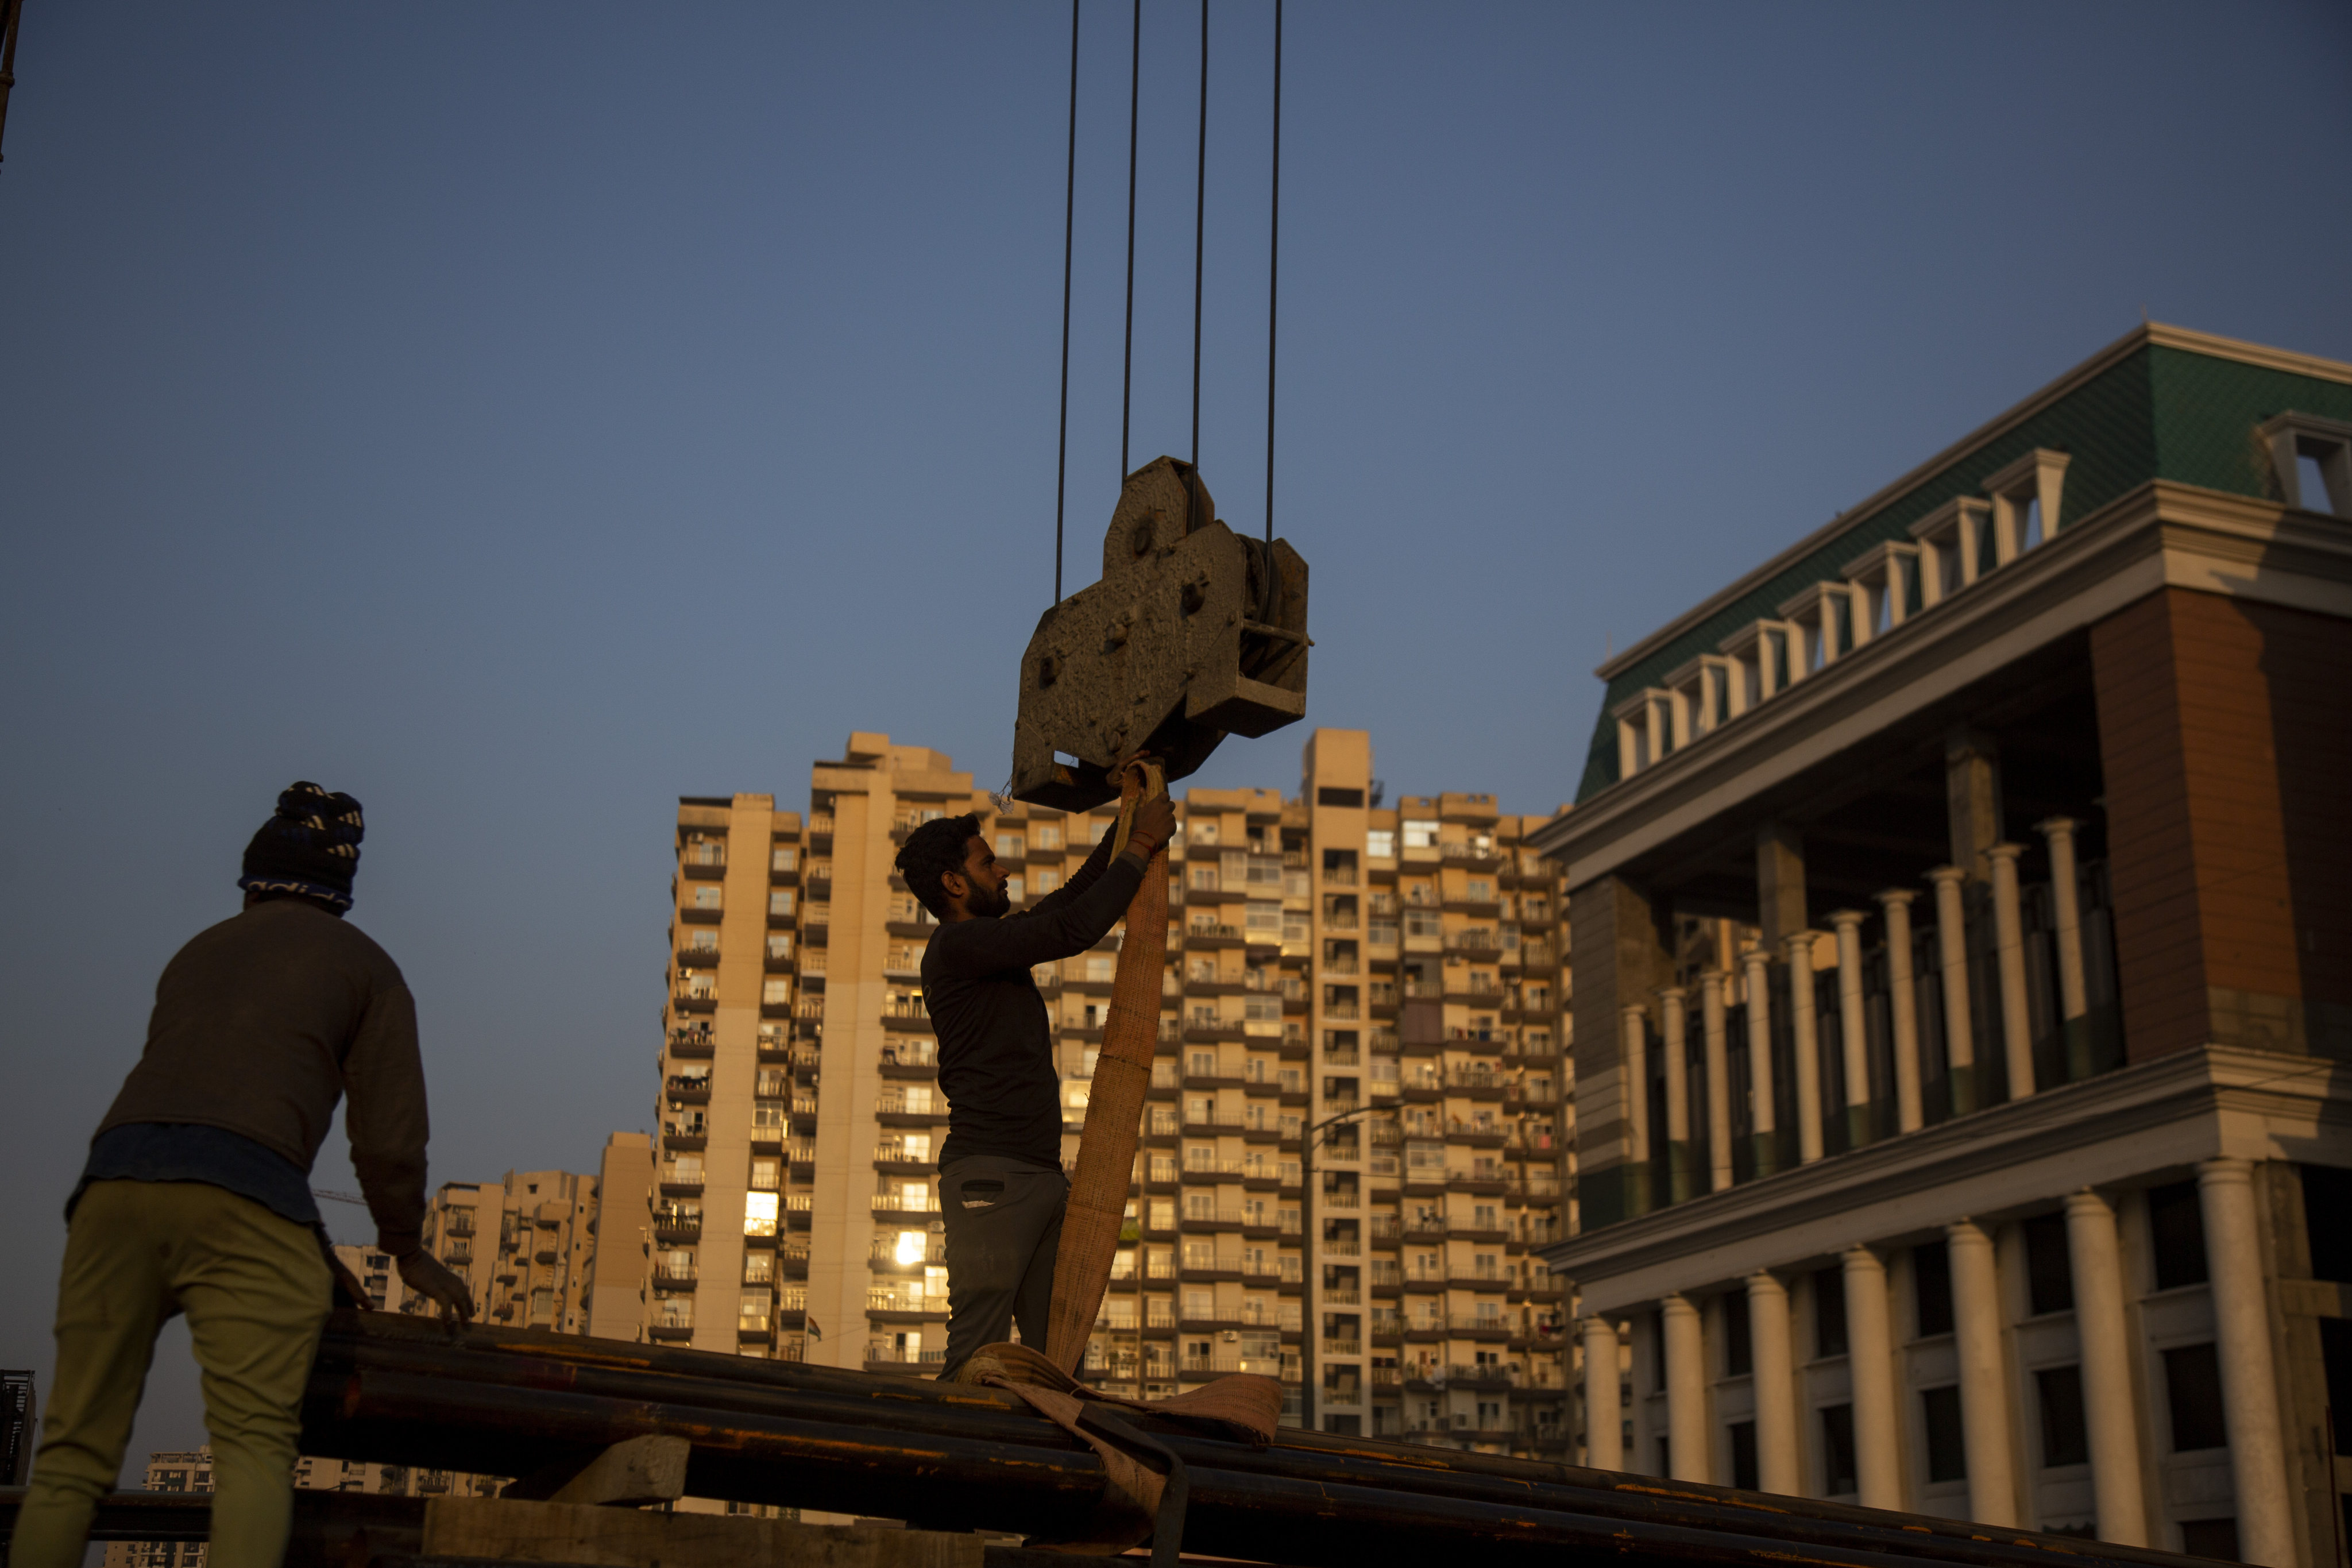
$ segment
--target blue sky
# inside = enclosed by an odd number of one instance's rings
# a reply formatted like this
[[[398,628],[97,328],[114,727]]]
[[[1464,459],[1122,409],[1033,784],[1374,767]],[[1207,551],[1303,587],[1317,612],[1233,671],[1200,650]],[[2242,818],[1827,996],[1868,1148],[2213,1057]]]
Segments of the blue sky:
[[[236,854],[282,784],[303,776],[359,795],[372,824],[354,918],[399,958],[417,992],[436,1105],[436,1181],[592,1164],[604,1131],[649,1121],[673,798],[750,788],[803,803],[808,765],[859,728],[945,749],[992,784],[1006,772],[1017,654],[1050,595],[1068,13],[1066,5],[215,6],[29,3],[0,175],[0,692],[12,764],[0,773],[5,1118],[0,1364],[45,1369],[62,1204],[91,1129],[139,1048],[153,976],[181,941],[234,908]],[[2200,329],[2352,359],[2352,13],[2333,5],[1405,5],[1296,0],[1286,32],[1277,525],[1314,567],[1312,722],[1370,729],[1391,790],[1491,789],[1507,810],[1543,811],[1571,795],[1599,697],[1596,662],[2151,316]],[[1235,528],[1263,525],[1270,5],[1213,0],[1202,471]],[[1118,480],[1129,6],[1085,0],[1066,586],[1089,582]],[[1188,447],[1196,8],[1146,4],[1132,462]],[[171,1335],[133,1451],[200,1440],[194,1378]],[[1227,745],[1198,782],[1296,786],[1297,731]],[[331,1144],[318,1184],[352,1184]]]

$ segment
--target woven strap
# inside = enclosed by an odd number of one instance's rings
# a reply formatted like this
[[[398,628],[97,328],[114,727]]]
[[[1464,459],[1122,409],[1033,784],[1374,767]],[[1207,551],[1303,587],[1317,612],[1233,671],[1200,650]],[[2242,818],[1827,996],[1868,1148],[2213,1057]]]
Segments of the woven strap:
[[[1045,1354],[1066,1373],[1076,1368],[1095,1323],[1124,1226],[1145,1098],[1157,1044],[1162,974],[1167,943],[1168,885],[1165,845],[1154,852],[1128,910],[1116,974],[1060,1237],[1048,1318]],[[1164,793],[1164,779],[1157,763],[1145,763],[1142,782],[1129,773],[1124,784],[1116,852],[1122,851],[1139,800]]]

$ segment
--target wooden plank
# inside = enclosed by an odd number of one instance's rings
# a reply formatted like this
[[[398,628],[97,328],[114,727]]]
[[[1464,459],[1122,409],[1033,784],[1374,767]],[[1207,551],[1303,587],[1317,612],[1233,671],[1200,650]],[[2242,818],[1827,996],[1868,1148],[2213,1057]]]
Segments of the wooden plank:
[[[435,1499],[425,1508],[422,1556],[500,1560],[512,1563],[583,1564],[594,1568],[982,1568],[983,1538],[968,1534],[861,1526],[830,1527],[719,1513],[654,1512],[571,1503],[480,1499]]]

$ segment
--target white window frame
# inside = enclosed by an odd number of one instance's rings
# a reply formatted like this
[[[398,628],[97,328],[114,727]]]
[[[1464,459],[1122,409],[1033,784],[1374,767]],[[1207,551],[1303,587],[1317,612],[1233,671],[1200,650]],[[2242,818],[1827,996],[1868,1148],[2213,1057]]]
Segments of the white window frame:
[[[1951,597],[1980,578],[1991,566],[1979,559],[1981,525],[1990,513],[1990,502],[1972,497],[1956,497],[1912,525],[1908,531],[1919,548],[1923,609]],[[1944,564],[1943,547],[1949,542],[1958,571],[1958,581],[1951,581]]]
[[[2298,458],[2310,456],[2318,461],[2330,510],[2337,520],[2352,521],[2352,423],[2289,411],[2275,416],[2257,427],[2271,455],[2284,504],[2292,509],[2317,511],[2316,499],[2304,496]]]
[[[1997,566],[2007,564],[2030,548],[2025,534],[2029,508],[2038,503],[2041,520],[2041,545],[2050,542],[2057,535],[2064,476],[2072,458],[2067,453],[2038,447],[1986,479],[1982,487],[1992,505]]]
[[[1886,541],[1872,548],[1843,569],[1843,574],[1853,588],[1857,608],[1856,631],[1857,648],[1880,633],[1878,610],[1883,605],[1886,611],[1886,632],[1901,626],[1907,617],[1912,584],[1918,579],[1920,549],[1915,544]]]

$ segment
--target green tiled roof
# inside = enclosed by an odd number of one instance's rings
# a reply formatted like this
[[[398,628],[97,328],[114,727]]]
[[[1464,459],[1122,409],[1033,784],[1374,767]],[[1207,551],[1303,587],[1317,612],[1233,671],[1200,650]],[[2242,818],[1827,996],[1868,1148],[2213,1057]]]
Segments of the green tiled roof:
[[[2070,453],[2058,522],[2060,532],[2144,483],[2159,479],[2249,497],[2279,499],[2276,480],[2256,427],[2276,414],[2292,411],[2352,422],[2352,384],[2158,342],[2144,342],[2106,369],[1919,479],[1853,517],[1836,535],[1621,671],[1610,681],[1576,798],[1580,805],[1619,781],[1617,728],[1609,710],[1703,653],[1715,653],[1727,637],[1758,618],[1777,618],[1780,605],[1813,583],[1836,579],[1844,566],[1882,542],[1908,540],[1909,526],[1955,498],[1981,496],[1984,479],[2038,447]]]

